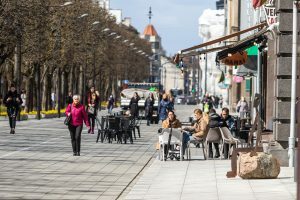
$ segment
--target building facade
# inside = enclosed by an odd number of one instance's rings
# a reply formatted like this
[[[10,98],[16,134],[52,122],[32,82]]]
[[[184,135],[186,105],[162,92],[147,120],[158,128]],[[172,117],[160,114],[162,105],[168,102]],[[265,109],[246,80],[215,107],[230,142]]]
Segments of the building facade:
[[[152,24],[148,24],[144,30],[143,34],[140,37],[151,43],[152,50],[152,54],[153,54],[150,60],[150,64],[149,68],[150,72],[149,82],[160,82],[161,76],[161,56],[165,56],[165,52],[162,46],[161,39],[161,38],[158,34],[155,28]]]
[[[202,76],[201,80],[202,96],[205,93],[209,93],[213,95],[222,95],[223,97],[227,97],[227,92],[226,88],[220,86],[218,82],[218,78],[221,74],[221,68],[217,65],[215,60],[216,56],[215,52],[207,54],[199,55],[199,62],[202,73],[200,73]],[[206,42],[220,37],[224,35],[224,29],[225,15],[224,10],[220,5],[217,10],[206,9],[199,18],[199,36],[202,38],[203,42]],[[220,44],[214,44],[208,47],[212,48],[220,46]]]

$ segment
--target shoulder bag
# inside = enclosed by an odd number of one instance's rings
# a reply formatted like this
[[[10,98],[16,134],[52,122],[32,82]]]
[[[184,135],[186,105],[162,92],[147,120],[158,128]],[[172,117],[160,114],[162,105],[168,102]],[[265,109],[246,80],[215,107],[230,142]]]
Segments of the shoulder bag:
[[[64,121],[64,124],[67,126],[69,126],[71,121],[72,115],[71,117],[72,113],[71,115],[72,109],[72,103],[71,105],[71,109],[70,114],[68,117],[67,115]]]

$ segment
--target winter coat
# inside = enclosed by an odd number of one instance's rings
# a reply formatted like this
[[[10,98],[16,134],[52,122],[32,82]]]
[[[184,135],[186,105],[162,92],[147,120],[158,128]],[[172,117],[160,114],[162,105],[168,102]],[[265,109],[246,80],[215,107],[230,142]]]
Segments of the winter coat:
[[[68,117],[69,113],[71,113],[71,125],[75,126],[79,126],[83,125],[83,121],[88,128],[90,125],[89,123],[87,114],[83,105],[81,104],[76,104],[78,105],[73,104],[69,104],[67,108],[65,113]]]
[[[180,121],[177,119],[176,119],[172,122],[170,124],[170,120],[168,119],[167,119],[163,121],[162,126],[164,128],[171,128],[171,124],[172,124],[172,128],[181,128],[181,126],[182,126]]]
[[[221,118],[220,123],[220,127],[226,127],[231,131],[235,130],[236,126],[235,128],[235,124],[234,120],[231,115],[228,115],[227,118],[223,119],[225,118]]]
[[[136,98],[132,97],[129,105],[131,116],[137,117],[139,112],[138,103],[138,101],[141,99],[138,97]]]
[[[107,107],[108,109],[114,106],[114,101],[115,101],[113,97],[109,97]]]
[[[148,97],[145,102],[145,117],[149,117],[153,115],[153,109],[154,103],[154,99],[153,99],[149,97]]]
[[[159,119],[161,120],[165,120],[167,117],[168,111],[169,111],[171,106],[169,101],[167,100],[161,100],[159,107]]]
[[[221,118],[218,114],[214,113],[210,113],[209,115],[209,119],[208,126],[210,128],[215,128],[220,126]]]
[[[246,101],[242,101],[240,100],[237,105],[237,108],[239,108],[239,112],[247,112],[248,110],[248,103]]]
[[[206,136],[208,131],[208,127],[206,122],[204,118],[202,116],[201,118],[197,120],[195,124],[191,127],[187,127],[184,129],[192,132],[194,132],[193,137],[198,140],[202,139]]]
[[[17,92],[18,91],[11,92],[13,91],[8,91],[8,92],[4,98],[4,101],[3,102],[5,106],[6,106],[8,110],[15,110],[13,111],[18,112],[20,109],[20,104],[21,106],[23,102],[20,96]],[[8,98],[11,98],[11,100],[8,100]],[[18,99],[19,101],[16,100]]]

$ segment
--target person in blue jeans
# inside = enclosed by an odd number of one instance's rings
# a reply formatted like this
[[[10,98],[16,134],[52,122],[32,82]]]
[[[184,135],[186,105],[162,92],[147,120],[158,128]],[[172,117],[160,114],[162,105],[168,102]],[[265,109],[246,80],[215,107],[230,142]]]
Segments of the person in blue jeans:
[[[109,95],[111,96],[109,97],[107,107],[109,115],[110,114],[112,114],[112,108],[113,110],[115,99],[114,101],[113,95]]]

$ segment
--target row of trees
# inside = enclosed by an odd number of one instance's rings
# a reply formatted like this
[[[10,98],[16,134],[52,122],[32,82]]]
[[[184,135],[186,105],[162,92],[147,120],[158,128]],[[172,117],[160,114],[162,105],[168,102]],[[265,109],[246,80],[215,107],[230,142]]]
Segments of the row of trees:
[[[149,43],[141,39],[136,29],[121,24],[117,25],[114,18],[92,0],[74,0],[70,2],[59,0],[0,0],[0,89],[2,97],[13,81],[19,90],[25,88],[27,96],[26,107],[28,111],[41,108],[47,111],[50,107],[51,93],[56,93],[60,107],[64,105],[64,100],[69,91],[84,96],[89,86],[94,84],[99,91],[101,99],[105,100],[110,93],[117,94],[121,80],[141,81],[148,77],[149,61],[147,55],[151,55],[151,47]]]

